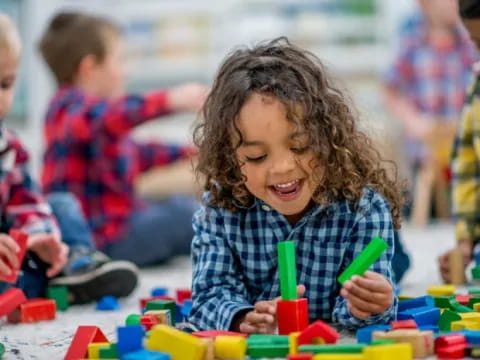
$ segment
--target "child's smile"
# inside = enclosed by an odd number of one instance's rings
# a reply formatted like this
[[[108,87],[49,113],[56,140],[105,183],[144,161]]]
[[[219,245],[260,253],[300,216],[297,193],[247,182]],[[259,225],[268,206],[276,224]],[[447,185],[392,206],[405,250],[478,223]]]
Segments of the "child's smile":
[[[237,152],[237,158],[241,167],[242,174],[246,177],[245,185],[251,194],[267,203],[280,213],[284,214],[292,224],[298,220],[308,207],[315,189],[312,166],[316,162],[309,145],[309,140],[307,135],[298,123],[287,119],[287,111],[284,105],[276,99],[268,96],[254,93],[250,96],[241,109],[237,124],[242,136],[242,143]]]

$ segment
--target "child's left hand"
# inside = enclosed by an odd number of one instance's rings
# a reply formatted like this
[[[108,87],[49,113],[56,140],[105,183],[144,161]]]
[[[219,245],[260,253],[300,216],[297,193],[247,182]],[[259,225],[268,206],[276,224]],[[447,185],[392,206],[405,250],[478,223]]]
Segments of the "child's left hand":
[[[60,240],[59,234],[43,233],[36,234],[30,235],[27,241],[27,248],[35,253],[45,262],[51,265],[47,272],[47,277],[52,277],[59,273],[62,270],[66,263],[68,258],[68,246]]]
[[[383,275],[368,270],[363,276],[353,276],[350,280],[345,282],[340,292],[340,293],[347,301],[348,308],[352,315],[360,319],[365,319],[372,315],[381,314],[387,310],[391,305],[393,301],[393,289],[389,281]]]

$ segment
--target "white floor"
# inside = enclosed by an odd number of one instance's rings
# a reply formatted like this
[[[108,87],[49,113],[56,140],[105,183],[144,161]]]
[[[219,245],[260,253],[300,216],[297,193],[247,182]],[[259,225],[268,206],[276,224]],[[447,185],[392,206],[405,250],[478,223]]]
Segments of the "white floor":
[[[51,360],[62,359],[78,325],[98,325],[111,341],[115,341],[115,331],[116,327],[123,324],[127,315],[131,313],[139,313],[138,299],[149,295],[151,288],[164,286],[168,287],[173,291],[177,288],[190,286],[191,268],[188,257],[173,260],[169,265],[150,269],[142,270],[140,285],[133,295],[121,302],[121,310],[112,312],[96,312],[93,305],[70,308],[66,313],[59,312],[58,317],[55,321],[21,325],[13,325],[0,323],[0,342],[6,345],[7,350],[4,359],[10,360],[33,359],[47,359]],[[413,269],[408,273],[402,286],[402,293],[408,295],[424,295],[428,286],[440,283],[436,263],[438,255],[453,246],[453,226],[449,224],[438,224],[422,229],[405,226],[403,232],[403,240],[413,259]]]

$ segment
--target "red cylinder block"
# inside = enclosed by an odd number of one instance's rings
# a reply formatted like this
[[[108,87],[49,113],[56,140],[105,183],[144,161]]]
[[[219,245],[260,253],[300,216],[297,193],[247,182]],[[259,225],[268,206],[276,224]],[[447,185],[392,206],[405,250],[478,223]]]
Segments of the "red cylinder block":
[[[293,332],[300,332],[308,326],[308,322],[309,318],[308,313],[308,300],[305,298],[299,298],[301,299],[289,300],[279,300],[277,303],[277,316],[279,335],[287,335]]]

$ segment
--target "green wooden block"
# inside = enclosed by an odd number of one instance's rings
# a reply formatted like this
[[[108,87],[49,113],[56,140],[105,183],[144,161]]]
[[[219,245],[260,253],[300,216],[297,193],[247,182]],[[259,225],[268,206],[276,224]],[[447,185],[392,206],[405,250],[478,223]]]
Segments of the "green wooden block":
[[[451,307],[450,307],[452,311],[459,313],[464,313],[473,312],[473,309],[469,307],[462,305],[455,300],[456,299],[451,299],[450,301]]]
[[[368,268],[380,257],[383,252],[387,249],[388,245],[384,240],[379,237],[375,237],[342,273],[337,280],[342,284],[348,280],[350,280],[353,275],[363,275]]]
[[[260,343],[256,343],[258,344],[248,345],[247,350],[247,355],[251,358],[271,358],[286,357],[289,352],[289,344],[276,344]]]
[[[450,309],[451,307],[450,301],[455,298],[453,297],[455,296],[436,296],[438,297],[434,297],[435,305],[435,307],[446,309]]]
[[[168,300],[152,300],[147,303],[146,306],[145,310],[147,311],[152,310],[169,310],[170,312],[170,316],[172,324],[173,325],[175,325],[176,313],[176,305],[174,301]]]
[[[479,294],[480,296],[480,287],[472,287],[468,289],[468,294]]]
[[[364,344],[359,344],[354,343],[350,344],[335,344],[331,345],[329,344],[307,345],[301,345],[298,350],[300,353],[305,352],[311,352],[315,354],[332,353],[362,353],[366,345]]]
[[[376,339],[371,342],[370,345],[387,345],[397,343],[394,340],[390,339]]]
[[[456,313],[452,311],[447,309],[448,310],[444,310],[440,316],[439,323],[438,321],[438,326],[441,331],[451,331],[451,324],[452,322],[461,320],[461,316]]]
[[[477,280],[479,280],[480,278],[480,265],[479,267],[478,265],[471,269],[471,271],[472,277]]]
[[[99,351],[99,355],[100,359],[116,359],[118,358],[117,345],[113,343],[108,346],[100,348]]]
[[[2,358],[2,357],[5,352],[5,347],[1,342],[0,345],[0,358]]]
[[[141,315],[137,314],[131,314],[127,316],[125,323],[127,326],[130,325],[139,325],[140,323]]]
[[[480,303],[480,296],[475,296],[470,298],[468,303],[467,306],[473,309],[474,305],[474,304],[479,303]]]
[[[252,334],[247,338],[247,342],[248,346],[252,345],[261,344],[289,344],[289,336],[287,335],[279,335],[259,334]]]
[[[296,270],[295,247],[295,243],[292,241],[282,241],[277,244],[278,260],[279,267],[280,279],[281,294],[282,300],[292,300],[297,299],[297,289]]]
[[[52,299],[55,301],[57,310],[60,311],[65,311],[67,310],[69,306],[68,299],[68,291],[66,287],[67,286],[53,286],[47,288],[47,298]]]

